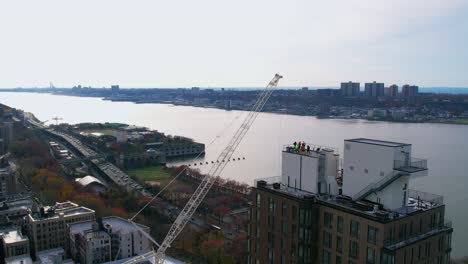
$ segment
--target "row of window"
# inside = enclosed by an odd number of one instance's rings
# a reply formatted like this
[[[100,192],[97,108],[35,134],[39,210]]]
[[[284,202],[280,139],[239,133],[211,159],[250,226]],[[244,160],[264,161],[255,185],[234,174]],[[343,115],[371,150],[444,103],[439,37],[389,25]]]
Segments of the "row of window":
[[[359,247],[358,243],[354,241],[350,241],[349,256],[357,261],[358,257]],[[369,264],[373,264],[377,263],[376,256],[376,252],[374,248],[368,246],[367,251],[366,263]],[[324,249],[322,255],[322,264],[329,264],[331,263],[332,255],[330,251]],[[337,254],[336,256],[335,263],[337,264],[341,264],[342,262],[342,256]],[[356,263],[358,263],[353,261],[355,260],[349,260],[348,264]]]
[[[378,235],[379,231],[378,228],[369,225],[368,227],[367,234],[367,242],[376,245],[377,243]],[[359,238],[360,234],[360,224],[358,221],[350,220],[349,227],[349,233],[351,237],[355,238]],[[333,214],[325,211],[324,216],[324,227],[328,229],[333,229]],[[336,222],[337,232],[339,233],[343,233],[344,227],[344,219],[341,215],[336,217]]]

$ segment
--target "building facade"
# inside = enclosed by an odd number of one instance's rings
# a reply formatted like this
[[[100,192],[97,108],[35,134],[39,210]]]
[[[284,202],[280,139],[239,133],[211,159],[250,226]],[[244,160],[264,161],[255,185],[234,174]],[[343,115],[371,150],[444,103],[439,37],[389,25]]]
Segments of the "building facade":
[[[406,84],[402,86],[402,96],[405,97],[410,97],[417,96],[419,93],[419,87],[415,85],[410,85]]]
[[[399,94],[399,89],[398,85],[394,84],[388,87],[388,94],[387,96],[393,97],[397,97]]]
[[[69,225],[70,255],[76,261],[83,264],[87,264],[102,263],[112,261],[111,256],[111,238],[109,234],[105,232],[102,225],[102,221],[94,222],[89,221],[85,222],[77,223]]]
[[[37,252],[57,248],[67,249],[68,236],[67,235],[67,225],[74,223],[94,220],[95,216],[95,211],[78,205],[68,201],[69,202],[57,203],[54,206],[42,207],[39,212],[32,212],[25,217],[25,226],[31,242],[31,249],[34,257]]]
[[[341,95],[345,97],[355,97],[359,96],[360,92],[360,83],[356,82],[351,82],[351,81],[349,82],[345,82],[341,83],[340,87],[341,89]]]
[[[377,263],[387,264],[394,263],[449,263],[450,258],[452,229],[450,223],[445,221],[445,208],[442,197],[436,195],[410,189],[411,178],[422,177],[427,173],[427,165],[424,161],[411,159],[411,145],[408,144],[360,138],[345,141],[343,169],[339,169],[336,173],[337,188],[316,189],[305,186],[292,185],[284,182],[284,175],[298,173],[307,179],[312,174],[308,171],[315,171],[309,152],[290,152],[290,148],[282,151],[288,154],[300,156],[301,173],[283,162],[282,176],[257,180],[251,202],[248,252],[248,263]]]
[[[134,224],[129,221],[118,217],[112,216],[97,219],[97,221],[88,221],[69,225],[69,242],[70,254],[72,258],[81,263],[86,264],[100,263],[113,260],[118,260],[140,255],[152,250],[152,243],[143,232],[150,233],[149,227],[138,224]]]
[[[0,263],[5,263],[4,260],[10,258],[25,255],[29,255],[29,240],[27,236],[24,236],[18,228],[14,226],[11,226],[7,228],[0,228]]]
[[[365,83],[365,88],[364,95],[367,97],[381,97],[385,95],[384,87],[384,83],[378,83],[374,81],[375,82],[369,83]]]

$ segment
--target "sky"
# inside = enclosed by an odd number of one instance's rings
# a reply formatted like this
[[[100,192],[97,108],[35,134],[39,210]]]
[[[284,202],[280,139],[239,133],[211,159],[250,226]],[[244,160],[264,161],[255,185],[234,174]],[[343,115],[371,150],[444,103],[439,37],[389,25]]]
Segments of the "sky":
[[[77,85],[100,87],[118,84],[122,87],[264,87],[277,71],[284,76],[279,86],[337,86],[343,81],[369,82],[374,81],[401,85],[406,83],[429,87],[468,87],[468,1],[464,0],[296,0],[243,0],[229,1],[217,0],[175,1],[143,0],[85,0],[75,1],[53,0],[0,0],[0,87],[44,87],[51,82],[57,87],[69,87]]]

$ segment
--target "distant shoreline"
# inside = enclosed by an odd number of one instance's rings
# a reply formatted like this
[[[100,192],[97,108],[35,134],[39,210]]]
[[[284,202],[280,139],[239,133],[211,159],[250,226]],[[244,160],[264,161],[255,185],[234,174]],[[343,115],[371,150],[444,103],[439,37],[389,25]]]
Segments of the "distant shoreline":
[[[283,115],[302,116],[308,116],[315,117],[318,119],[326,119],[349,120],[354,120],[373,121],[380,122],[403,123],[422,123],[439,124],[462,125],[468,125],[468,119],[444,120],[428,120],[424,121],[402,120],[395,120],[387,118],[366,118],[362,117],[340,116],[314,115],[291,113],[292,112],[276,111],[268,110],[262,112],[266,113],[279,114]],[[235,108],[228,110],[224,108],[210,105],[194,105],[179,103],[175,101],[140,101],[128,99],[114,100],[110,97],[98,96],[80,96],[71,94],[55,93],[43,91],[34,91],[0,90],[0,92],[25,93],[38,93],[59,96],[79,97],[86,98],[98,98],[105,101],[116,102],[128,102],[136,104],[162,104],[178,106],[185,106],[201,108],[206,108],[223,110],[228,111],[232,110],[235,111],[249,111],[249,109],[239,109]],[[468,93],[468,88],[453,88],[456,89],[467,89]]]

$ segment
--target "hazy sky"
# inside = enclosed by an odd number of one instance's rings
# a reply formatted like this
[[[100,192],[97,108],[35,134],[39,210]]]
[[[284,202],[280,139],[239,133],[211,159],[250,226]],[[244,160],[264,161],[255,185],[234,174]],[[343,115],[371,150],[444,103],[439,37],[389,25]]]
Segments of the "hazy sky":
[[[341,81],[355,80],[362,83],[373,80],[396,84],[410,83],[422,86],[443,86],[468,87],[468,0],[305,0],[301,1],[249,0],[193,0],[189,1],[175,0],[158,1],[154,0],[82,0],[76,1],[54,0],[0,0],[0,87],[17,87],[46,86],[51,82],[60,87],[80,84],[98,87],[119,84],[123,87],[189,87],[194,86],[211,87],[264,86],[277,71],[283,74],[282,86],[338,86]]]

